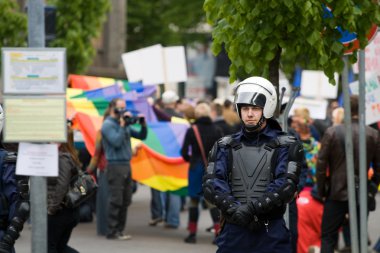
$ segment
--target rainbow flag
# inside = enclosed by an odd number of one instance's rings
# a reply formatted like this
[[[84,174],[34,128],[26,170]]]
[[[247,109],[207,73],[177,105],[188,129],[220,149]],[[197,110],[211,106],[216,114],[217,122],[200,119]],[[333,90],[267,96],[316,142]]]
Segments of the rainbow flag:
[[[73,88],[85,90],[92,90],[102,88],[116,84],[124,88],[125,92],[126,91],[136,90],[139,91],[144,89],[144,87],[141,82],[129,82],[128,80],[108,78],[91,76],[78,75],[70,74],[68,78],[68,81],[71,88]]]
[[[188,170],[189,164],[183,160],[180,154],[180,150],[188,125],[168,122],[157,122],[155,123],[148,123],[148,133],[147,138],[143,141],[132,139],[132,148],[138,148],[138,151],[131,161],[132,171],[132,175],[135,180],[161,191],[170,191],[182,195],[186,195],[188,182]],[[91,155],[94,155],[96,132],[101,128],[102,120],[101,116],[94,116],[79,112],[75,117],[75,121],[83,135],[86,147]]]
[[[94,116],[102,116],[107,108],[109,103],[109,101],[103,98],[92,99],[82,98],[71,99],[67,99],[66,104],[67,104],[66,111],[66,116],[69,120],[75,117],[75,114],[79,112]],[[149,122],[157,122],[157,118],[154,112],[152,106],[148,102],[146,98],[138,98],[133,101],[127,100],[126,103],[126,108],[134,114],[136,115],[140,113],[144,115],[148,123]]]

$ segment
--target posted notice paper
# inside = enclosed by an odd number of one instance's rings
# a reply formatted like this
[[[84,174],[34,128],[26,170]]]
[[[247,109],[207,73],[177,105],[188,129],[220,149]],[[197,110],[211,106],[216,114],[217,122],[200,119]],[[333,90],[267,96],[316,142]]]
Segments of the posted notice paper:
[[[38,176],[54,177],[58,176],[58,148],[57,144],[37,144],[21,142],[19,145],[18,152],[16,168],[16,175]]]

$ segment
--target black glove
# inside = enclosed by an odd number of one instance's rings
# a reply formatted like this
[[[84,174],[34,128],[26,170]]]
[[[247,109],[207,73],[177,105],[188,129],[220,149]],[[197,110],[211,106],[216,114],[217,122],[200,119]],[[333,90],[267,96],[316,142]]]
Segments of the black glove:
[[[368,193],[374,196],[375,196],[378,191],[378,185],[375,183],[371,181],[368,184]]]
[[[2,241],[0,243],[0,253],[11,253],[12,251],[12,247],[8,244]]]
[[[293,161],[298,163],[302,163],[302,162],[304,158],[304,149],[302,143],[298,141],[295,142],[289,146],[288,155],[288,161]]]
[[[139,123],[140,125],[144,125],[145,123],[145,117],[143,116],[141,117],[139,117]]]
[[[228,209],[227,212],[228,215],[227,220],[230,222],[240,226],[245,226],[250,223],[254,219],[255,211],[254,207],[251,201],[246,204],[242,205],[233,207]]]

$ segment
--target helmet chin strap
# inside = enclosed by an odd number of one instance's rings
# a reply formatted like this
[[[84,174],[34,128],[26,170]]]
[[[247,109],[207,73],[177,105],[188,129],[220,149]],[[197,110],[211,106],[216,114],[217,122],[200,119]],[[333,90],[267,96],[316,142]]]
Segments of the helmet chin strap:
[[[262,116],[264,115],[262,115],[259,121],[256,125],[252,126],[248,126],[244,124],[244,126],[247,132],[256,132],[260,130],[264,122],[265,118]]]

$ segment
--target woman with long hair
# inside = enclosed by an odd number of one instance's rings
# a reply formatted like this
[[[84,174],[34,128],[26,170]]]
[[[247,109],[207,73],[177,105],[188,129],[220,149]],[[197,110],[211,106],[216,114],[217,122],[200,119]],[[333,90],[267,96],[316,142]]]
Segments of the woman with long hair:
[[[107,209],[108,191],[108,183],[105,174],[105,170],[107,163],[105,156],[104,149],[102,143],[102,135],[100,130],[96,133],[95,147],[95,151],[86,170],[87,173],[92,174],[97,174],[98,188],[96,195],[96,216],[97,234],[103,236],[107,236],[107,218],[108,214]],[[109,116],[112,105],[116,103],[117,98],[111,101],[108,106],[103,116],[103,120]]]
[[[68,135],[67,142],[59,144],[59,173],[58,177],[50,177],[47,179],[48,207],[48,253],[79,252],[68,246],[68,242],[70,238],[73,229],[79,222],[79,209],[66,207],[64,204],[64,198],[68,190],[71,178],[77,174],[81,164],[77,155],[77,152],[74,147],[73,132],[68,126]]]
[[[196,243],[197,226],[199,217],[199,205],[203,197],[202,190],[202,177],[205,171],[205,162],[202,158],[206,159],[207,155],[215,142],[223,136],[221,129],[215,126],[210,117],[211,110],[208,104],[204,103],[200,103],[195,108],[195,119],[196,119],[191,128],[187,130],[181,152],[183,158],[190,163],[188,178],[189,182],[188,190],[188,194],[190,198],[188,226],[189,235],[183,240],[187,243]],[[211,218],[212,218],[215,235],[219,232],[220,225],[219,224],[220,214],[218,209],[214,206],[209,206]],[[199,133],[199,143],[197,137],[197,133]]]

